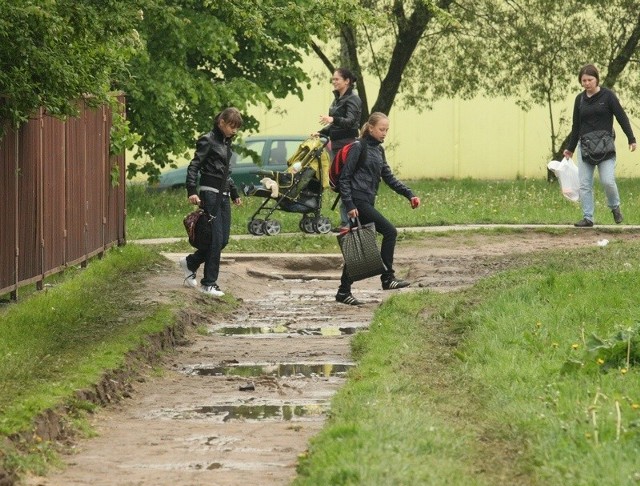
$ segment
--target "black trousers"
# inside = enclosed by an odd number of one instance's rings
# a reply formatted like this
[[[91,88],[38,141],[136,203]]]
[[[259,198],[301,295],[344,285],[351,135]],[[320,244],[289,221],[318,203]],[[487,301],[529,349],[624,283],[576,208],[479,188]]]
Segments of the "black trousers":
[[[397,237],[397,230],[393,224],[388,220],[371,204],[362,200],[354,199],[354,203],[358,210],[361,224],[366,224],[372,222],[375,224],[376,232],[382,234],[381,256],[386,270],[381,276],[381,281],[387,281],[391,280],[395,277],[393,267],[394,254]],[[344,293],[350,292],[353,283],[348,276],[346,269],[343,267],[339,292]]]
[[[219,274],[221,253],[228,243],[230,234],[231,220],[231,210],[229,197],[210,191],[201,191],[199,195],[204,209],[212,215],[217,198],[222,197],[216,215],[211,224],[213,225],[212,240],[211,246],[206,250],[198,250],[187,257],[187,266],[190,270],[195,271],[204,263],[204,275],[200,282],[204,286],[210,286],[216,284]]]

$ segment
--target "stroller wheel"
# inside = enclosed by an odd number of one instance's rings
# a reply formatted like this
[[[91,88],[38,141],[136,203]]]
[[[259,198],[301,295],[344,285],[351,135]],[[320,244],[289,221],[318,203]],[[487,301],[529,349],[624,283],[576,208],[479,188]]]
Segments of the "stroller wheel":
[[[275,220],[265,220],[262,226],[263,233],[269,236],[278,235],[276,234],[280,233],[281,228],[281,225],[279,221]]]
[[[325,234],[331,232],[331,224],[330,220],[326,217],[321,216],[313,219],[313,227],[314,231],[321,234]]]
[[[264,221],[260,219],[254,219],[249,222],[247,228],[248,226],[248,229],[249,233],[254,235],[259,236],[263,234],[263,227]]]
[[[301,229],[306,233],[311,234],[315,232],[315,229],[313,223],[313,219],[307,216],[304,216],[301,221],[300,224]]]

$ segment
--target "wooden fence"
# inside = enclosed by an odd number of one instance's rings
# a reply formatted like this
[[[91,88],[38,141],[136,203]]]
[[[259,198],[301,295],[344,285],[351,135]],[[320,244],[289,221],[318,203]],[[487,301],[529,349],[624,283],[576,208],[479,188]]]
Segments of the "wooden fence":
[[[32,283],[42,290],[44,278],[69,266],[78,264],[85,266],[88,259],[101,254],[110,246],[125,244],[125,155],[110,156],[111,111],[109,107],[89,108],[83,103],[78,117],[63,121],[40,113],[18,130],[7,129],[0,141],[0,296],[9,294],[15,301],[19,287]]]

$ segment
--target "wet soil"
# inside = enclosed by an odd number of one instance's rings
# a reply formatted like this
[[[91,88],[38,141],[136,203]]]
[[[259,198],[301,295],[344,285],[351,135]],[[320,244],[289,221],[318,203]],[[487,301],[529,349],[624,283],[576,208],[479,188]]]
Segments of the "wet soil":
[[[182,316],[191,331],[165,360],[162,373],[150,373],[133,383],[123,399],[100,410],[91,418],[97,437],[73,441],[63,457],[65,467],[44,477],[27,477],[23,484],[49,486],[90,485],[287,485],[295,476],[296,457],[306,450],[309,439],[321,429],[326,418],[331,397],[344,382],[347,370],[354,365],[350,353],[350,340],[355,333],[365,331],[376,308],[391,292],[381,290],[376,277],[354,285],[354,295],[367,303],[358,309],[334,302],[340,271],[340,255],[226,255],[223,262],[220,285],[242,301],[237,309],[221,316],[210,312],[210,298],[182,285],[182,272],[174,265],[148,278],[146,297],[160,302],[178,298],[190,303],[190,310]],[[594,231],[575,230],[561,236],[532,231],[515,234],[478,235],[458,233],[399,244],[396,253],[397,274],[414,282],[411,287],[393,292],[410,292],[423,288],[445,293],[458,290],[496,272],[522,264],[528,254],[551,249],[596,246],[602,238],[614,241],[637,237],[633,234],[604,234]],[[166,258],[176,263],[181,254],[166,254]],[[448,344],[433,342],[434,352]]]

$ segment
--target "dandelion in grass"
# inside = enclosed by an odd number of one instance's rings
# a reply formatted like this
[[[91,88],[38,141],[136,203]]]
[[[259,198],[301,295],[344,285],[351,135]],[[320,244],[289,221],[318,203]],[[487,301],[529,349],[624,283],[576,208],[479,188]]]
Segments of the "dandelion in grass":
[[[558,348],[559,344],[557,342],[553,342],[551,346],[554,348]]]
[[[598,358],[597,360],[597,364],[600,365],[604,364],[604,360],[602,358]]]
[[[628,371],[628,369],[626,368],[622,368],[620,371],[623,375],[627,373]]]
[[[572,349],[575,350],[577,350],[579,348],[579,344],[575,343],[572,344]]]
[[[634,410],[636,410],[640,409],[640,404],[636,403],[632,403],[634,404],[631,404],[631,408]]]

